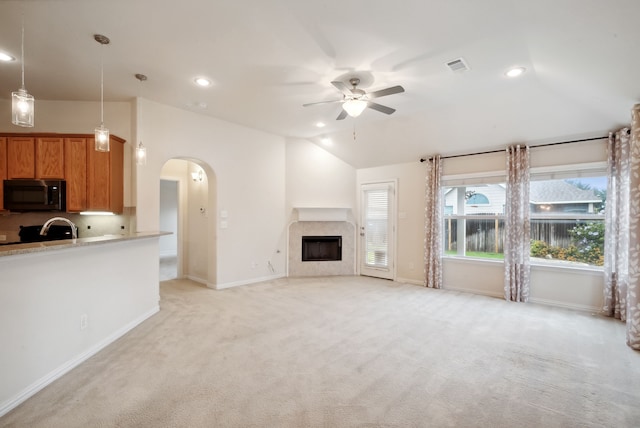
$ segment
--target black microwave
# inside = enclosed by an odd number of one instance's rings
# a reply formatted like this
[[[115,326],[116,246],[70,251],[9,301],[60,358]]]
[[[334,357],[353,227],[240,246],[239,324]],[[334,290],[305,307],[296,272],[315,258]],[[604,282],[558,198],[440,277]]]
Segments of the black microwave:
[[[12,180],[4,180],[3,188],[4,192],[4,209],[12,211],[22,212],[33,211],[66,211],[66,182],[63,180],[43,180],[16,179]]]

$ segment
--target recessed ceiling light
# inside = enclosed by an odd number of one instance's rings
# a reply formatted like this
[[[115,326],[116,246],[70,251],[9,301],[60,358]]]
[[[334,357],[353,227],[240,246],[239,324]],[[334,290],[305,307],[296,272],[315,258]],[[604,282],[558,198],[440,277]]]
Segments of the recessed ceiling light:
[[[15,59],[15,58],[3,52],[0,52],[0,61],[8,62],[16,60]]]
[[[319,128],[322,128],[326,126],[325,123],[321,122],[317,122],[315,126]]]
[[[514,67],[510,69],[505,73],[506,76],[511,78],[520,76],[521,75],[525,72],[526,69],[523,67]]]
[[[210,80],[203,77],[199,77],[194,79],[194,82],[198,85],[203,87],[207,87],[211,85],[212,83]]]

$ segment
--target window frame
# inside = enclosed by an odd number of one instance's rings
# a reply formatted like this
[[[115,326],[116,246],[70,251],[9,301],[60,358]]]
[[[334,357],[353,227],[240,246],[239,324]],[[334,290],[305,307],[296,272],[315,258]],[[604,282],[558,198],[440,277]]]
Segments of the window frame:
[[[479,185],[485,185],[506,183],[506,171],[489,171],[491,172],[449,175],[443,175],[441,188],[443,199],[443,221],[450,220],[474,220],[479,219],[486,220],[493,219],[504,221],[506,216],[502,214],[489,215],[445,213],[446,199],[445,189],[457,187],[475,187]],[[559,179],[577,179],[587,177],[607,176],[606,161],[577,164],[540,167],[531,167],[530,172],[530,182]],[[530,212],[530,220],[537,220],[600,220],[604,222],[605,217],[604,213],[554,213],[553,215]],[[583,264],[558,264],[551,262],[546,262],[538,258],[530,258],[530,266],[554,270],[577,270],[599,272],[603,271],[603,266]],[[504,263],[503,259],[477,257],[464,255],[465,247],[456,254],[446,254],[447,242],[443,242],[443,252],[441,256],[444,259],[465,260],[484,263]],[[443,241],[447,238],[443,232]]]

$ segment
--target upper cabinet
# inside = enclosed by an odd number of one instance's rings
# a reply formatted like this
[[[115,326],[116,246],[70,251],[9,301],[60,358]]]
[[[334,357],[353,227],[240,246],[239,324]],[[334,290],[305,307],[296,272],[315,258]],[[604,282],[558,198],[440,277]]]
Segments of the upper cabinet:
[[[7,143],[7,179],[64,179],[64,139],[57,137],[19,137],[9,137]]]
[[[9,137],[7,143],[7,179],[35,178],[35,138],[31,137]]]
[[[124,188],[123,175],[124,141],[118,138],[110,137],[110,152],[99,152],[94,149],[94,138],[87,139],[88,144],[87,155],[87,210],[94,211],[107,211],[117,213],[123,212],[123,186]]]
[[[36,139],[35,154],[35,178],[40,179],[65,179],[64,158],[64,138],[58,137],[44,137]]]
[[[0,137],[0,183],[7,178],[7,164],[6,147],[6,143],[7,137]],[[0,184],[0,211],[4,209],[3,203],[4,199],[3,190],[4,186]]]
[[[88,144],[86,138],[64,138],[64,160],[66,187],[66,206],[68,212],[79,212],[87,210],[87,158]]]
[[[122,213],[124,208],[124,140],[116,136],[110,136],[110,152],[95,152],[93,135],[27,134],[15,135],[5,134],[0,137],[0,181],[6,179],[64,179],[66,182],[67,212],[94,211],[107,211],[115,213]],[[0,211],[2,208],[2,189],[0,185]]]

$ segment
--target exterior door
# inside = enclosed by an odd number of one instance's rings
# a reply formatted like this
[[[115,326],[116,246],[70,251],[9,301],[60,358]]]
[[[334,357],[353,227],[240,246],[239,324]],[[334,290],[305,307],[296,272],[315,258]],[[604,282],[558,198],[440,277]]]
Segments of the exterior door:
[[[384,183],[364,184],[361,188],[361,210],[362,216],[360,224],[361,251],[360,264],[360,274],[387,279],[395,279],[395,187],[395,182],[382,182]]]

